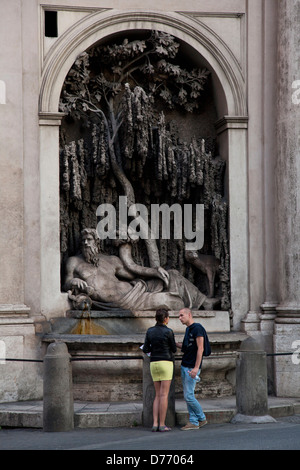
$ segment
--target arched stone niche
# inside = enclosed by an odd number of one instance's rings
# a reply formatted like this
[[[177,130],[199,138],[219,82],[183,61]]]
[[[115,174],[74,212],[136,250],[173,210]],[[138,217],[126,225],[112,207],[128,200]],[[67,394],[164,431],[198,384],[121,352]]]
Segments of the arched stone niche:
[[[241,320],[248,311],[247,192],[247,109],[245,95],[245,83],[239,64],[231,52],[214,32],[201,22],[176,13],[118,11],[109,11],[92,13],[78,22],[61,36],[47,54],[43,69],[39,104],[40,128],[40,177],[41,199],[40,203],[41,253],[41,311],[49,318],[61,315],[68,308],[67,294],[61,292],[60,272],[59,197],[59,129],[62,115],[58,112],[60,94],[66,76],[77,56],[94,44],[109,36],[122,31],[145,30],[159,30],[170,34],[187,44],[202,60],[211,72],[218,121],[215,123],[220,153],[227,162],[227,194],[229,205],[229,224],[231,265],[230,269],[231,287],[231,303],[233,315],[233,328],[238,329]]]

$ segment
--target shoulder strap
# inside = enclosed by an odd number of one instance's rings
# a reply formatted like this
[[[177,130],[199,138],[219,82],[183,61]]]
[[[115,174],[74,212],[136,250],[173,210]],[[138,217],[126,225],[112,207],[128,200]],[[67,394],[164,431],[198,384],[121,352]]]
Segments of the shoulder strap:
[[[207,335],[205,328],[203,326],[204,338],[204,348],[203,355],[205,356],[209,356],[211,353],[211,348],[208,336]]]

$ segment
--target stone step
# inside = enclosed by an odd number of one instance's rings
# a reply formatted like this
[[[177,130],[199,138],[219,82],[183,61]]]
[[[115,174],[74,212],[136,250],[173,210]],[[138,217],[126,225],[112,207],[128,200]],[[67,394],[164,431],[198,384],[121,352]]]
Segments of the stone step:
[[[74,402],[74,424],[76,428],[83,428],[130,427],[142,425],[142,402],[110,403]],[[24,402],[0,403],[0,427],[21,428],[43,428],[43,401],[26,401]],[[205,399],[200,401],[207,418],[209,424],[220,424],[230,422],[236,412],[235,403],[235,397],[227,397],[218,399]],[[300,414],[300,398],[287,398],[269,397],[269,415],[276,419],[280,417],[289,416]],[[186,424],[188,416],[184,400],[176,400],[176,424],[180,426]]]

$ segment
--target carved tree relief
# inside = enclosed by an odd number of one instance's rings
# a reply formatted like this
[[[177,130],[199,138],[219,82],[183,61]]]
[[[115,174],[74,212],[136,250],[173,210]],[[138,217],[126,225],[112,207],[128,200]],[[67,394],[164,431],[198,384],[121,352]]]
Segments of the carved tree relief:
[[[201,113],[205,115],[206,89],[209,85],[209,72],[204,68],[187,68],[180,52],[180,44],[170,35],[156,31],[113,43],[98,45],[80,55],[67,75],[61,96],[60,110],[66,113],[61,129],[60,173],[61,177],[60,205],[61,211],[61,244],[62,262],[79,249],[79,235],[83,228],[97,226],[96,210],[100,203],[111,203],[117,207],[119,195],[127,195],[128,206],[136,202],[145,204],[150,210],[150,204],[205,204],[205,243],[201,253],[186,253],[184,240],[142,240],[133,246],[133,254],[137,264],[177,269],[207,295],[220,296],[222,309],[230,308],[229,290],[229,258],[227,220],[227,205],[224,195],[225,161],[215,155],[215,144],[214,135],[205,138],[182,129],[181,122],[197,122]],[[101,241],[103,250],[113,254],[115,249],[109,241]],[[208,256],[204,262],[203,254]]]

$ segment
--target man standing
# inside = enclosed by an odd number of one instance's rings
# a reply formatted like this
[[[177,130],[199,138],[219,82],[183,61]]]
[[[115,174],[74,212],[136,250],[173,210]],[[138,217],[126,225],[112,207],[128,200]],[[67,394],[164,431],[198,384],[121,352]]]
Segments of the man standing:
[[[189,421],[181,430],[185,431],[190,430],[195,430],[207,424],[207,420],[200,404],[194,394],[197,377],[200,376],[204,346],[204,329],[200,323],[194,323],[191,309],[186,308],[179,310],[179,320],[187,327],[183,343],[175,343],[182,350],[183,354],[181,366],[181,374],[184,396],[185,401],[186,401],[189,414]]]

